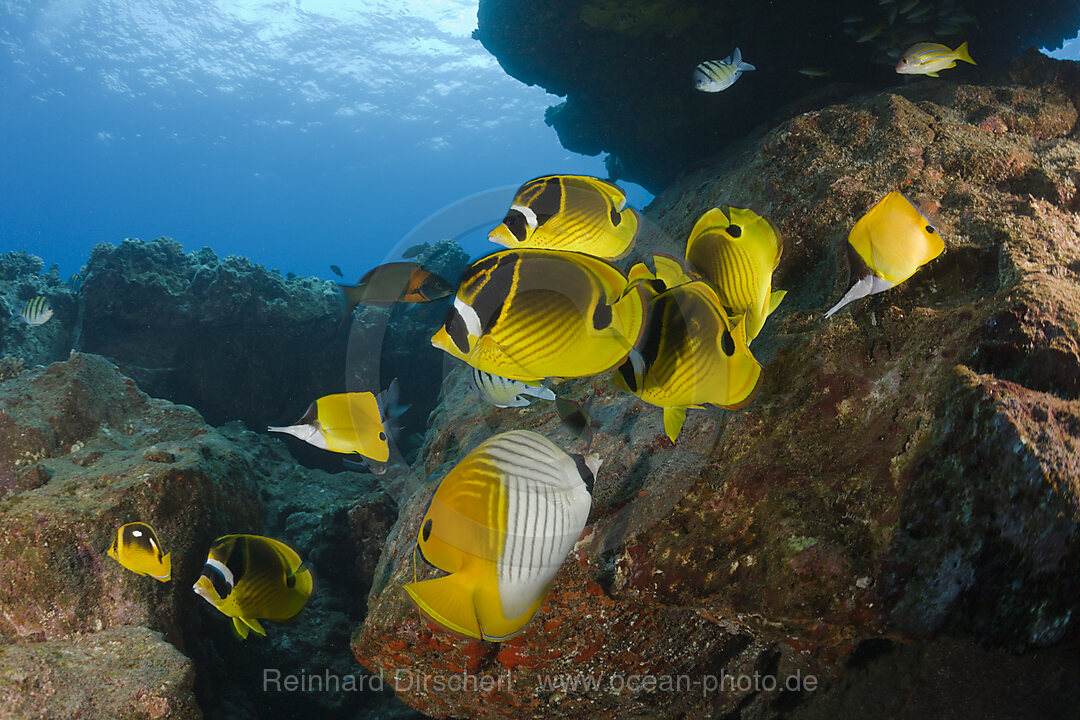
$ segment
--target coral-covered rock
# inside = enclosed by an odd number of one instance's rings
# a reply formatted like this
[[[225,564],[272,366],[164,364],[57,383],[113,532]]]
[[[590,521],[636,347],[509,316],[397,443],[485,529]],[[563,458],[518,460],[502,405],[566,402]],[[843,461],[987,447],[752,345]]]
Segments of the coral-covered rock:
[[[158,634],[142,627],[120,627],[76,638],[72,641],[50,641],[0,646],[0,716],[10,720],[77,718],[85,720],[199,720],[203,717],[193,695],[194,669],[192,662]]]
[[[546,117],[566,149],[587,155],[608,152],[609,171],[658,193],[684,168],[697,164],[768,121],[791,102],[806,102],[820,108],[836,95],[900,85],[902,78],[893,71],[900,52],[932,37],[953,47],[967,40],[980,68],[966,66],[944,72],[965,79],[1012,59],[1030,47],[1054,47],[1073,37],[1080,22],[1080,6],[1069,0],[1047,0],[1034,9],[1001,0],[983,0],[962,4],[932,0],[898,13],[899,4],[846,0],[812,4],[797,0],[751,3],[717,0],[481,0],[476,36],[509,74],[527,84],[536,85],[567,100],[548,109]],[[736,47],[755,68],[722,93],[708,94],[693,91],[691,76],[696,64],[729,56]]]
[[[376,575],[367,621],[352,636],[356,658],[370,670],[432,681],[401,683],[398,695],[414,707],[440,717],[769,717],[798,710],[807,718],[845,704],[844,687],[874,688],[857,677],[902,669],[896,688],[917,688],[919,667],[871,649],[874,643],[924,645],[929,634],[953,634],[957,649],[928,646],[927,657],[942,668],[971,662],[987,677],[1024,676],[1049,695],[1063,686],[1052,658],[1034,652],[1076,638],[1080,605],[1080,392],[1080,224],[1076,205],[1080,144],[1076,131],[1080,78],[1074,65],[1029,55],[995,85],[969,86],[930,81],[797,115],[714,167],[684,176],[647,209],[653,224],[637,250],[681,254],[690,229],[702,212],[724,202],[754,208],[777,224],[786,242],[773,285],[789,293],[752,345],[766,369],[761,393],[741,411],[690,411],[676,447],[665,437],[660,410],[612,390],[603,377],[562,382],[559,394],[592,402],[596,450],[602,458],[590,521],[537,616],[523,633],[502,644],[460,640],[428,626],[406,599],[402,584],[435,574],[412,554],[427,500],[450,465],[491,433],[523,427],[550,435],[570,450],[581,446],[560,429],[550,402],[499,411],[470,396],[463,367],[449,377],[411,482],[420,489],[403,506]],[[947,250],[904,284],[822,318],[848,286],[844,243],[850,227],[880,197],[898,188],[923,205],[939,225]],[[1005,693],[1014,685],[985,683],[969,675],[954,691],[969,689]],[[1000,134],[979,126],[992,115],[1011,128]],[[438,680],[458,682],[461,692],[440,692]]]
[[[0,642],[48,640],[120,626],[141,624],[163,633],[168,641],[183,646],[178,617],[191,609],[197,599],[189,590],[201,568],[211,539],[227,532],[256,531],[263,523],[246,458],[188,408],[149,398],[102,358],[89,354],[76,354],[69,360],[0,383],[0,487],[5,497],[0,507]],[[105,555],[120,524],[140,520],[154,527],[171,558],[174,581],[166,584],[133,574]]]
[[[89,259],[84,287],[80,349],[106,356],[150,395],[195,407],[212,425],[238,418],[257,428],[300,416],[315,397],[344,390],[346,333],[339,325],[342,308],[339,295],[333,283],[312,278],[286,278],[236,255],[220,259],[208,248],[185,255],[180,244],[167,238],[146,243],[128,239],[117,247],[99,244]]]
[[[60,279],[56,266],[52,266],[48,272],[42,272],[45,263],[38,257],[22,251],[0,254],[0,360],[9,370],[12,363],[20,362],[26,366],[41,365],[65,359],[76,342],[78,319],[78,292],[72,285]],[[45,297],[54,313],[51,319],[41,325],[31,327],[20,320],[20,313],[28,301],[39,295]],[[0,367],[0,377],[10,374]]]

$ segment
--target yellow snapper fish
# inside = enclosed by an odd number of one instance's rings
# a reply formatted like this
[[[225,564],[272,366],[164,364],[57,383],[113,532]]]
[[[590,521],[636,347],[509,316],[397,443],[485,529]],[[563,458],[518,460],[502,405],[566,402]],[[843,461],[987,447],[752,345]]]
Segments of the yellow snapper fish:
[[[538,610],[554,579],[585,526],[591,506],[591,488],[601,462],[597,455],[569,455],[543,436],[523,429],[492,436],[474,449],[447,474],[434,493],[418,534],[417,546],[426,561],[449,574],[439,578],[406,584],[403,588],[424,616],[457,635],[500,642],[521,631]]]
[[[650,300],[645,333],[626,362],[621,365],[613,379],[615,386],[663,409],[665,433],[675,443],[685,420],[686,410],[709,404],[728,409],[738,409],[751,402],[760,385],[763,370],[749,349],[743,316],[731,321],[723,310],[720,299],[709,281],[683,275],[679,284],[667,287],[672,278],[657,262],[658,271],[654,282],[647,285]],[[630,271],[632,277],[645,280],[647,272],[636,267]]]
[[[722,60],[712,60],[703,62],[697,65],[693,73],[694,88],[699,91],[712,93],[722,91],[732,86],[743,72],[756,70],[755,66],[743,61],[740,49],[736,47],[732,55]]]
[[[252,629],[261,636],[267,634],[257,619],[285,622],[291,620],[305,607],[313,588],[312,575],[294,549],[275,539],[251,534],[233,534],[216,539],[210,549],[200,577],[193,586],[193,591],[232,620],[235,634],[243,641]]]
[[[479,398],[499,408],[518,407],[525,407],[531,405],[526,395],[549,400],[555,400],[555,394],[550,388],[502,377],[471,368],[470,387]]]
[[[779,262],[783,246],[779,233],[768,221],[751,210],[731,206],[727,213],[716,207],[701,215],[687,241],[686,254],[687,262],[698,272],[713,284],[722,304],[733,318],[745,315],[744,327],[748,341],[753,341],[760,331],[766,319],[776,308],[787,291],[771,291],[772,274]]]
[[[171,577],[171,566],[170,553],[164,553],[155,532],[147,523],[133,522],[122,525],[118,530],[115,539],[106,553],[127,569],[139,575],[148,575],[161,582],[168,582]]]
[[[432,338],[432,344],[479,370],[510,379],[532,382],[549,377],[581,377],[601,373],[622,363],[641,333],[643,316],[642,295],[636,291],[627,292],[627,279],[617,268],[604,260],[580,253],[541,249],[520,249],[497,252],[474,263],[465,272],[443,326]]]
[[[310,405],[304,416],[292,426],[269,426],[267,431],[290,434],[318,448],[345,454],[356,453],[379,462],[387,462],[389,458],[389,444],[383,416],[376,398],[371,392],[354,392],[328,395],[320,398]]]
[[[825,319],[855,300],[890,289],[913,275],[917,269],[939,255],[945,248],[939,233],[915,205],[902,194],[894,191],[873,206],[854,226],[848,236],[848,256],[852,271],[857,280],[839,302],[825,314]]]
[[[607,259],[619,259],[629,253],[638,232],[639,218],[634,209],[626,207],[627,198],[624,192],[614,184],[591,176],[553,175],[530,180],[519,188],[502,223],[489,233],[489,240],[509,248],[543,248],[581,252]]]
[[[938,78],[940,70],[954,68],[958,59],[974,65],[978,64],[970,57],[966,41],[954,50],[942,44],[925,42],[914,45],[905,51],[895,69],[898,74],[923,74]]]

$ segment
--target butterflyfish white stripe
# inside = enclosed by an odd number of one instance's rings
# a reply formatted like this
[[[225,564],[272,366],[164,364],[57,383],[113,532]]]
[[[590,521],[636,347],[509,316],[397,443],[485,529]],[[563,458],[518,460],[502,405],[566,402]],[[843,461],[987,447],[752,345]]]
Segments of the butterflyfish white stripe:
[[[530,207],[523,205],[512,204],[510,209],[520,212],[524,217],[530,229],[535,230],[538,225],[538,219],[536,214]]]
[[[482,333],[482,325],[476,311],[459,297],[455,296],[453,306],[465,324],[467,331],[470,336],[479,337]]]
[[[212,558],[208,558],[205,563],[213,567],[219,572],[221,573],[227,584],[231,587],[235,585],[232,571],[224,564]]]

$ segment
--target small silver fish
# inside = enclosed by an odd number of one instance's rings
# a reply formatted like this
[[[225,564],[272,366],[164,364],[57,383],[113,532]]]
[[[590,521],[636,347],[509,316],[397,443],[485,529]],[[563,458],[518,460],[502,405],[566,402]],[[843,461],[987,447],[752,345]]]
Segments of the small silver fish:
[[[497,407],[503,408],[512,407],[524,407],[529,405],[530,401],[523,396],[528,395],[543,399],[554,400],[556,395],[548,388],[511,379],[506,378],[472,368],[470,379],[470,387],[479,398]]]
[[[43,296],[36,296],[27,302],[22,309],[20,316],[23,322],[32,326],[39,326],[43,324],[53,317],[54,312],[48,300]]]
[[[879,35],[884,31],[885,27],[884,23],[880,23],[865,30],[857,37],[856,42],[861,43],[870,41]]]
[[[733,54],[729,57],[719,61],[714,60],[701,63],[695,69],[693,75],[695,89],[704,92],[719,92],[733,85],[743,72],[752,71],[756,69],[753,65],[743,62],[740,49],[736,47]]]

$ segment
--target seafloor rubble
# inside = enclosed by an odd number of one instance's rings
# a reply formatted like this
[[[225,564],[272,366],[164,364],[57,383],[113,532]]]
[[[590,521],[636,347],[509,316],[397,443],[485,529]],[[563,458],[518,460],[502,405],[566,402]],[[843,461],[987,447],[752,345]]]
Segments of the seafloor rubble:
[[[550,403],[519,410],[495,410],[469,395],[463,367],[449,377],[412,479],[421,489],[403,507],[384,553],[366,620],[352,638],[356,658],[371,670],[433,680],[406,684],[399,696],[432,716],[581,718],[648,717],[833,717],[842,710],[914,718],[944,707],[970,708],[987,717],[1037,717],[1080,708],[1080,662],[1076,660],[1080,499],[1080,68],[1031,53],[994,81],[976,86],[931,79],[795,116],[707,168],[682,176],[648,208],[653,227],[637,250],[679,254],[695,218],[718,203],[752,207],[778,224],[786,244],[773,284],[789,293],[751,348],[765,365],[764,388],[752,404],[742,411],[691,411],[676,447],[665,438],[660,411],[616,392],[602,378],[563,382],[559,392],[591,404],[601,468],[589,524],[529,629],[503,644],[459,640],[427,626],[407,600],[401,584],[431,573],[412,553],[426,503],[447,466],[491,433],[523,427],[560,437]],[[946,240],[946,252],[904,284],[824,320],[821,315],[848,287],[843,245],[852,223],[881,196],[897,188],[930,208]],[[682,675],[698,685],[688,691],[665,691],[655,683]],[[777,690],[741,681],[756,675],[778,677]],[[439,691],[438,678],[458,677],[459,692]],[[818,684],[784,687],[785,679],[810,675]],[[703,682],[725,676],[733,682],[704,693]],[[494,680],[462,684],[462,672]],[[598,677],[600,689],[572,685]],[[950,683],[927,679],[947,671]]]

